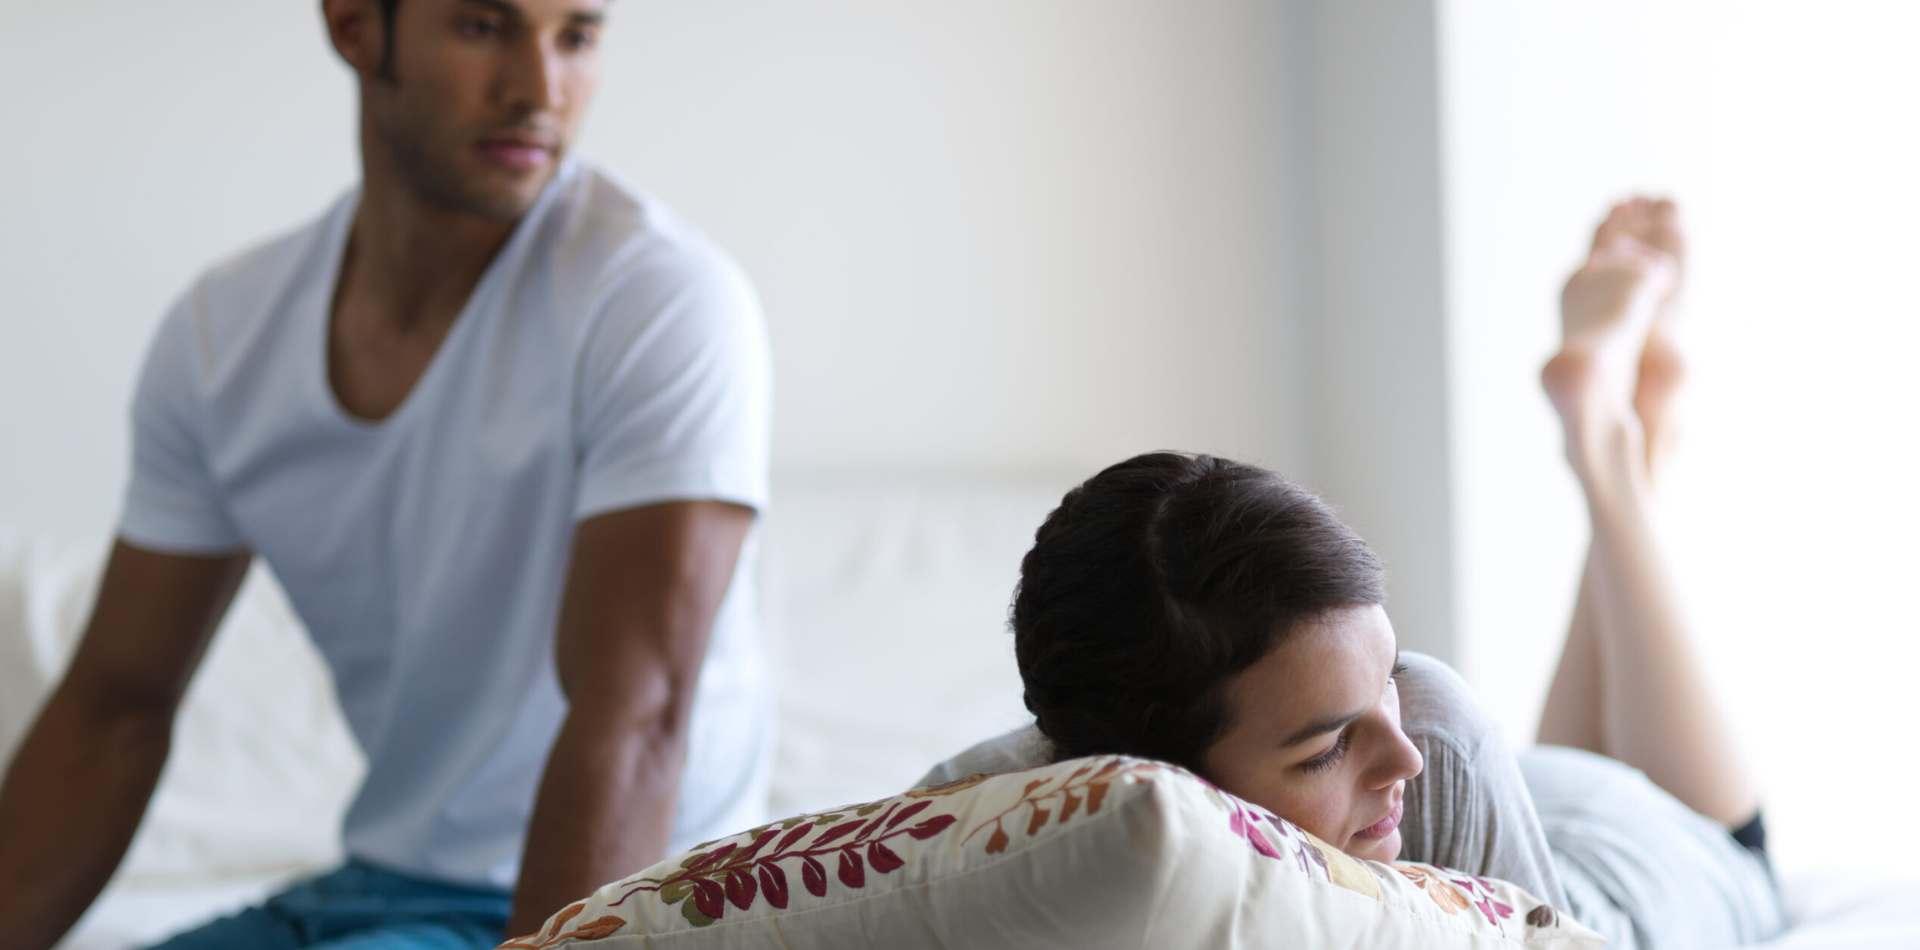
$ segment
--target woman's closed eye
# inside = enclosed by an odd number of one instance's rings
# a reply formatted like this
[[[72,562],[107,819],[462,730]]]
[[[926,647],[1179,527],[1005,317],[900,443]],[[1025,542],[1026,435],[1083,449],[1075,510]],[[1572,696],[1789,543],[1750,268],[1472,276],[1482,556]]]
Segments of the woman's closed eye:
[[[1311,773],[1318,773],[1327,771],[1338,765],[1348,749],[1350,742],[1349,733],[1342,732],[1331,749],[1327,753],[1302,763],[1299,767]]]

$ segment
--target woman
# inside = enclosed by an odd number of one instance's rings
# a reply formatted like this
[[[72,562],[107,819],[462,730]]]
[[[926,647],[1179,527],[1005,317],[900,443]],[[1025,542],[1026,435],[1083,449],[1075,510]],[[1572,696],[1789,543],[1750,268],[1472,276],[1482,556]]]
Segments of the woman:
[[[1541,376],[1565,429],[1567,455],[1585,494],[1593,534],[1578,599],[1539,731],[1540,748],[1514,757],[1456,674],[1432,658],[1399,653],[1383,607],[1386,583],[1377,556],[1316,497],[1271,472],[1222,459],[1165,453],[1140,456],[1109,468],[1066,495],[1025,558],[1011,621],[1033,727],[980,745],[933,770],[928,782],[1106,752],[1172,760],[1363,859],[1427,861],[1517,882],[1609,937],[1611,947],[1716,947],[1763,941],[1782,929],[1782,912],[1766,864],[1756,788],[1738,757],[1729,722],[1712,701],[1650,527],[1649,499],[1673,436],[1668,410],[1684,370],[1667,326],[1685,248],[1672,203],[1638,198],[1614,207],[1562,295],[1563,345]]]

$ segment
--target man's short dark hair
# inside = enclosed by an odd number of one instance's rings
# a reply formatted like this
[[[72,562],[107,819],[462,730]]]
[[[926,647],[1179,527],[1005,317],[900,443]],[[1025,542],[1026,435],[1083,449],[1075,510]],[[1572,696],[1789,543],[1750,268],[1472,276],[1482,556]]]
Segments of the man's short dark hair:
[[[400,0],[380,0],[380,4],[383,23],[383,46],[381,62],[376,75],[391,81],[397,78],[393,68],[394,28],[397,10]]]
[[[1338,608],[1385,602],[1385,573],[1379,557],[1313,493],[1267,469],[1215,457],[1164,452],[1143,455],[1112,466],[1070,491],[1042,525],[1023,564],[1010,618],[1026,704],[1060,760],[1096,754],[1126,754],[1168,761],[1202,773],[1204,752],[1230,727],[1224,693],[1228,678],[1254,664],[1296,629]]]

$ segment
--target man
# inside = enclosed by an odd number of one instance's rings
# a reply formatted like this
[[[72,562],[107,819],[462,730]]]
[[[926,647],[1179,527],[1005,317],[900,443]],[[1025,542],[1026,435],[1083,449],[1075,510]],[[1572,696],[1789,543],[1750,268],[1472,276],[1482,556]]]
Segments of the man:
[[[348,866],[165,944],[166,948],[489,946],[669,851],[757,823],[764,796],[769,709],[752,634],[746,535],[766,492],[767,365],[763,325],[750,286],[723,254],[665,209],[565,155],[593,91],[605,0],[322,0],[331,43],[359,78],[363,183],[316,222],[211,269],[178,304],[157,334],[135,399],[133,472],[121,526],[82,645],[0,786],[0,930],[9,948],[49,948],[93,900],[123,856],[162,769],[177,703],[255,553],[272,565],[333,671],[344,710],[370,765],[344,826]]]

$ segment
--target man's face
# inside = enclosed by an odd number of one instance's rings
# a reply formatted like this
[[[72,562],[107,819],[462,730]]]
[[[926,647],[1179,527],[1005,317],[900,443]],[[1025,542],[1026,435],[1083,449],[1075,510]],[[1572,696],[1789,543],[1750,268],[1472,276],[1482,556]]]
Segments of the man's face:
[[[363,76],[364,100],[375,148],[383,149],[402,184],[435,206],[496,220],[512,220],[527,212],[552,176],[577,130],[597,81],[597,44],[606,0],[401,0],[395,16],[385,76]]]

